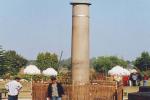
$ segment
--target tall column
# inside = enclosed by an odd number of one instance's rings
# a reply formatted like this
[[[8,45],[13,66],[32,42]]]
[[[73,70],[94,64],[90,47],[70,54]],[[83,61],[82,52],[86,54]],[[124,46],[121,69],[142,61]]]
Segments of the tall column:
[[[72,50],[71,54],[72,56],[71,60],[72,66],[72,81],[74,85],[88,84],[89,82],[89,7],[90,3],[86,1],[89,1],[87,0],[76,0],[76,2],[73,2],[71,3],[72,7]]]

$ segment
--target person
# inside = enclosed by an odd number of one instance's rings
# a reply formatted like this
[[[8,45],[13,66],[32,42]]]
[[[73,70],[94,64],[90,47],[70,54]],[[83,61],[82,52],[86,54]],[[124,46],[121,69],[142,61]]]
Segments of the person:
[[[142,77],[140,73],[137,73],[137,85],[140,86],[141,84],[140,83],[142,79]]]
[[[9,82],[5,85],[5,87],[8,92],[8,100],[18,100],[18,96],[20,91],[22,87],[22,85],[20,83],[21,78],[17,77],[15,77],[15,79]]]
[[[48,100],[61,100],[61,99],[64,94],[64,90],[61,84],[57,82],[57,81],[56,77],[51,77],[51,79],[52,83],[49,84],[48,89]]]
[[[133,85],[133,81],[132,77],[133,73],[131,73],[129,77],[129,86],[132,86]]]
[[[132,75],[132,82],[133,86],[136,86],[137,84],[137,75],[138,74],[134,73]]]
[[[148,77],[145,73],[143,79],[143,86],[147,86],[147,83]]]
[[[128,86],[129,76],[123,76],[123,84],[124,86]]]

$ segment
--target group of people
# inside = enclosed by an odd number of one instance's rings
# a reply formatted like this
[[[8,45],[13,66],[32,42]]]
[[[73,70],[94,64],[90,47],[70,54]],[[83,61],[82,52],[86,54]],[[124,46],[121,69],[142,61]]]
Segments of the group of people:
[[[149,76],[145,75],[142,77],[143,76],[139,73],[131,73],[129,77],[129,85],[132,86],[141,86],[141,81],[143,81],[143,86],[147,86],[147,83],[148,77]]]
[[[58,82],[57,81],[56,77],[51,77],[51,82],[48,87],[47,92],[48,90],[48,100],[61,100],[61,98],[64,94],[64,90],[61,84]],[[20,91],[22,87],[22,85],[20,83],[21,78],[17,77],[15,77],[15,79],[9,82],[5,85],[5,87],[8,91],[8,100],[18,100],[18,96]]]

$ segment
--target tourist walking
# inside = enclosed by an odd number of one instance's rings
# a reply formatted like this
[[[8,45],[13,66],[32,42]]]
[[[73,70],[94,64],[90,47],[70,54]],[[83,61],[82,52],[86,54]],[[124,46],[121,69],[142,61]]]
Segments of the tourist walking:
[[[132,82],[133,86],[136,86],[137,84],[137,75],[138,74],[134,73],[132,75]]]
[[[129,86],[132,86],[133,85],[132,74],[134,73],[131,73],[129,77]]]
[[[20,83],[20,78],[19,77],[15,77],[15,79],[9,82],[5,85],[6,90],[8,90],[8,100],[18,100],[18,96],[21,88],[22,88],[22,85]]]
[[[61,84],[57,82],[57,81],[56,77],[51,77],[51,79],[52,83],[49,84],[48,89],[48,100],[61,100],[63,93],[64,95],[64,90]]]
[[[143,78],[143,86],[147,86],[148,75],[147,77],[146,73]]]
[[[140,73],[137,73],[137,85],[140,86],[141,84],[140,85],[142,78],[142,77]]]

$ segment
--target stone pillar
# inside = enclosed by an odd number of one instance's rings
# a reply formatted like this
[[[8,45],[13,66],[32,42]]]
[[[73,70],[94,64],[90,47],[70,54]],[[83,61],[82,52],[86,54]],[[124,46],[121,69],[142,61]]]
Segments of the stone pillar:
[[[86,2],[72,2],[71,4],[73,8],[72,9],[72,50],[71,54],[72,72],[72,79],[73,85],[77,85],[88,84],[89,82],[89,7],[90,3]],[[84,0],[85,1],[87,0]]]

